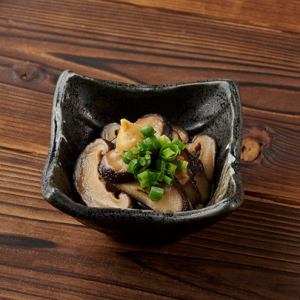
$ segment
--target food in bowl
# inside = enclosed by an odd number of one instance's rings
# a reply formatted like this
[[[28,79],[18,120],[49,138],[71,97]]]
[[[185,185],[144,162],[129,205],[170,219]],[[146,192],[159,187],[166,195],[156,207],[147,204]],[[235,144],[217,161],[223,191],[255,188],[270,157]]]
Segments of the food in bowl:
[[[198,134],[191,139],[184,129],[170,124],[164,117],[158,114],[149,114],[140,118],[133,123],[125,119],[121,119],[120,123],[110,123],[103,128],[101,136],[86,147],[78,159],[74,171],[75,186],[83,201],[89,206],[93,207],[126,209],[137,208],[162,212],[175,212],[200,209],[207,205],[211,195],[214,176],[216,152],[216,143],[214,139],[207,135]]]

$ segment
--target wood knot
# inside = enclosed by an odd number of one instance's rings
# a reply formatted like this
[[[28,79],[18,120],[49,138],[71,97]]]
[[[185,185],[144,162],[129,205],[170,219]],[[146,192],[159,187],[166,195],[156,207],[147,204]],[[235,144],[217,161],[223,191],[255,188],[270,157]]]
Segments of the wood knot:
[[[252,127],[249,127],[244,129],[244,138],[242,142],[241,160],[245,161],[246,162],[252,162],[259,158],[260,157],[262,157],[263,151],[269,147],[271,143],[271,140],[270,129],[265,126],[256,126]]]
[[[241,158],[244,161],[251,162],[257,159],[260,153],[260,145],[258,141],[253,138],[246,138],[242,141]]]
[[[23,81],[29,82],[30,81],[43,79],[40,77],[43,77],[43,69],[38,65],[27,62],[25,63],[15,64],[13,67],[13,68],[15,75]]]

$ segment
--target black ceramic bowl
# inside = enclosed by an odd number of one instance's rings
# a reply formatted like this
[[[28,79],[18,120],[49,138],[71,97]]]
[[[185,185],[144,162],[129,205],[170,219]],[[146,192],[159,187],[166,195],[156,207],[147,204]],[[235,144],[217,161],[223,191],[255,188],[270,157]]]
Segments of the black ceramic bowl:
[[[239,168],[240,146],[242,132],[240,99],[237,87],[232,81],[224,80],[152,86],[148,85],[134,85],[93,79],[81,76],[69,71],[64,71],[57,82],[53,105],[51,141],[48,158],[43,175],[42,190],[44,198],[57,208],[89,226],[117,237],[122,237],[144,239],[160,239],[167,240],[179,237],[183,234],[198,230],[202,227],[215,221],[240,206],[243,198],[241,177]],[[111,122],[117,122],[124,117],[132,121],[148,113],[159,113],[166,117],[169,121],[186,129],[191,136],[200,133],[206,133],[214,137],[217,143],[217,163],[215,181],[214,194],[208,206],[202,209],[175,213],[161,213],[152,211],[133,209],[125,210],[102,208],[92,208],[84,205],[74,187],[73,180],[73,174],[75,162],[85,146],[98,137],[104,125]]]

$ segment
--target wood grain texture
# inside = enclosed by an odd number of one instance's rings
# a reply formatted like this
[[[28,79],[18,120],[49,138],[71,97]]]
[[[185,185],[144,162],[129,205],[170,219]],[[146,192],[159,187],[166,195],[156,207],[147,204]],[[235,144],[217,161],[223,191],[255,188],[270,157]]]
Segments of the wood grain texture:
[[[5,0],[0,2],[0,268],[0,299],[280,299],[300,299],[300,166],[300,22],[299,1],[237,1],[207,1],[93,0],[81,1]],[[117,243],[104,235],[86,228],[75,220],[50,206],[41,198],[40,179],[48,148],[52,97],[58,76],[64,68],[93,77],[128,82],[148,83],[177,82],[222,78],[230,78],[239,82],[244,116],[244,134],[242,171],[245,189],[245,205],[231,216],[197,234],[191,235],[176,243],[159,247]]]
[[[257,1],[245,0],[225,0],[227,1],[218,0],[212,2],[208,0],[200,1],[179,0],[175,1],[169,0],[164,1],[138,0],[114,0],[117,2],[122,3],[126,3],[144,7],[167,10],[173,11],[184,14],[195,15],[208,18],[212,18],[224,21],[262,27],[269,30],[278,30],[290,32],[298,32],[300,31],[298,10],[300,10],[300,6],[299,2],[294,0],[285,2],[278,0]]]

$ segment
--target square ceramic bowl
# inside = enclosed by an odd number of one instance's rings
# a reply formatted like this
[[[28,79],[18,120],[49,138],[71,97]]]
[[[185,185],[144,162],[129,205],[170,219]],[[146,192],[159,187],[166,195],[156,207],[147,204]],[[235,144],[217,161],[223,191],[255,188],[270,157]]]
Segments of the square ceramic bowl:
[[[242,184],[239,167],[240,147],[242,133],[241,114],[241,108],[237,86],[231,80],[222,80],[177,84],[170,84],[153,86],[147,85],[133,85],[84,77],[69,71],[65,71],[61,75],[57,83],[53,104],[51,140],[48,159],[45,168],[42,181],[42,190],[44,198],[59,210],[72,216],[84,224],[117,237],[129,238],[141,240],[167,240],[179,237],[184,234],[195,231],[217,220],[240,206],[243,200]],[[87,144],[100,136],[101,129],[108,123],[117,122],[124,117],[132,121],[148,113],[157,113],[161,114],[174,124],[182,127],[188,131],[190,136],[200,133],[205,133],[214,137],[217,143],[216,176],[213,196],[208,206],[202,209],[173,213],[162,213],[148,210],[130,209],[126,210],[88,207],[83,203],[74,186],[73,179],[73,173],[76,160]]]

